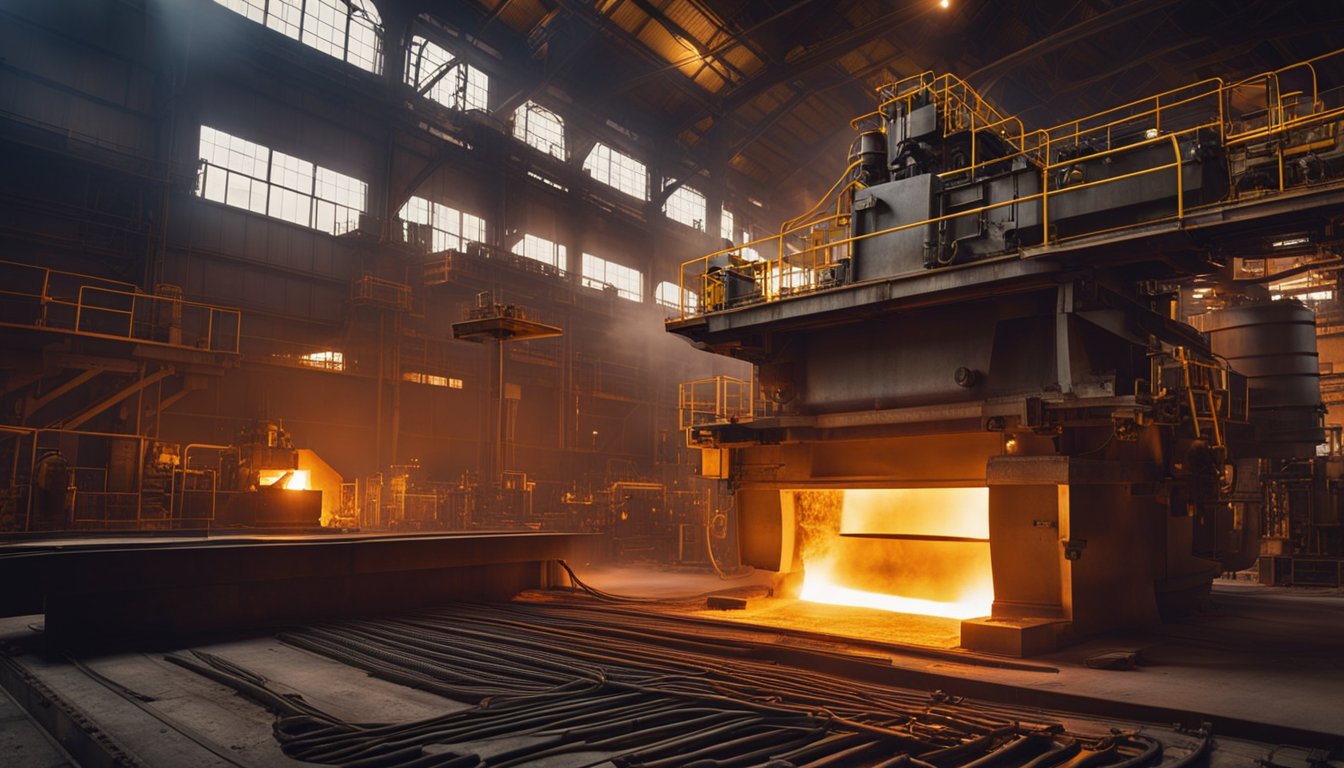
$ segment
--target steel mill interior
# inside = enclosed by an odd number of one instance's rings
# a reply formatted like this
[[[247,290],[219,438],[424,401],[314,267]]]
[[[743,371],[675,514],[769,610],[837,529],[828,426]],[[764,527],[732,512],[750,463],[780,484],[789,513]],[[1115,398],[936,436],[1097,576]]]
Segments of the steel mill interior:
[[[741,768],[1344,767],[1344,2],[1235,0],[0,0],[0,767]]]

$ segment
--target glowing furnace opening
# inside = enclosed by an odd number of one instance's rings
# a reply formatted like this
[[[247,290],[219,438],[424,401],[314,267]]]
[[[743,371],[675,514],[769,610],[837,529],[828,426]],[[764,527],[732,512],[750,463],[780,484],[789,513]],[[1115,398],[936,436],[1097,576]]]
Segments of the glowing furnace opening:
[[[870,608],[888,611],[964,619],[990,615],[993,601],[993,587],[988,538],[988,489],[983,487],[961,488],[928,488],[789,491],[798,526],[798,552],[805,575],[800,599],[814,602]]]

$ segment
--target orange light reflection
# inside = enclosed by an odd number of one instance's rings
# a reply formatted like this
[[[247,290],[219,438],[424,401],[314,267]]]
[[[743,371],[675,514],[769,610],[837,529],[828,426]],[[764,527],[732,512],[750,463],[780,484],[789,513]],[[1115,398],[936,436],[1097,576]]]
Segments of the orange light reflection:
[[[828,569],[821,564],[808,566],[800,598],[805,601],[844,606],[868,608],[892,612],[943,617],[955,619],[968,619],[990,615],[993,602],[992,584],[986,589],[955,602],[944,602],[905,596],[865,591],[842,586],[834,582]]]

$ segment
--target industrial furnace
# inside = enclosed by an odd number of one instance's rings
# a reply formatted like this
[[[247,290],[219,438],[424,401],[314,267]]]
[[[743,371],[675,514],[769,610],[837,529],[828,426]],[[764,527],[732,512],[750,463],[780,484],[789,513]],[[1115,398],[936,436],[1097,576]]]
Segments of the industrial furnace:
[[[278,423],[263,420],[245,426],[234,445],[195,443],[184,445],[143,436],[58,429],[1,428],[0,442],[0,533],[87,531],[282,530],[288,532],[316,532],[335,517],[342,478],[312,450],[295,448],[289,433]]]
[[[963,646],[1022,656],[1092,633],[1149,622],[1195,608],[1218,573],[1250,567],[1259,553],[1263,469],[1267,460],[1313,456],[1323,436],[1312,312],[1296,302],[1231,301],[1192,326],[1175,318],[1180,286],[1196,275],[1228,275],[1234,259],[1262,254],[1290,234],[1323,251],[1339,249],[1344,198],[1344,99],[1323,77],[1344,59],[1340,52],[1241,82],[1208,80],[1046,130],[1028,132],[1017,118],[1002,115],[957,77],[925,73],[880,88],[878,109],[857,119],[849,163],[828,195],[773,236],[683,264],[682,288],[700,297],[667,326],[702,348],[752,362],[757,373],[749,403],[688,426],[688,439],[735,491],[744,563],[795,575],[804,596],[962,618]]]

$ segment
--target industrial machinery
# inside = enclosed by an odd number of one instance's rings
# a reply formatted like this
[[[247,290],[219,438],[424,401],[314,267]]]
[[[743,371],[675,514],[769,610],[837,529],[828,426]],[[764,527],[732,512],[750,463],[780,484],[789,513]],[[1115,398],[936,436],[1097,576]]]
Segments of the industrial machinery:
[[[146,436],[57,429],[0,428],[0,533],[71,531],[209,530],[266,528],[293,531],[316,530],[335,517],[340,501],[341,477],[311,450],[295,448],[287,431],[277,423],[262,420],[243,428],[235,445],[194,443],[184,446]]]
[[[667,325],[700,347],[755,363],[759,395],[770,407],[691,425],[687,438],[702,449],[707,473],[725,477],[735,491],[744,563],[800,576],[803,598],[890,606],[962,618],[962,645],[1000,653],[1031,654],[1097,631],[1150,622],[1195,607],[1217,573],[1249,567],[1259,554],[1263,460],[1313,456],[1323,434],[1311,312],[1295,302],[1230,306],[1203,318],[1202,331],[1173,318],[1180,285],[1194,276],[1220,272],[1290,236],[1324,249],[1338,248],[1344,199],[1344,98],[1323,87],[1344,62],[1341,52],[1243,81],[1208,80],[1043,131],[1028,132],[952,75],[921,74],[880,88],[878,109],[852,122],[857,132],[849,164],[827,196],[771,237],[684,263],[681,287],[701,297]]]
[[[329,477],[318,486],[325,486],[331,498],[329,504],[339,501],[340,478],[312,453],[295,448],[290,434],[278,422],[259,420],[242,429],[236,445],[226,446],[194,444],[184,448],[182,480],[178,487],[181,513],[186,518],[210,520],[215,528],[280,528],[290,530],[318,529],[321,525],[324,508],[323,490],[314,490],[314,474]]]

